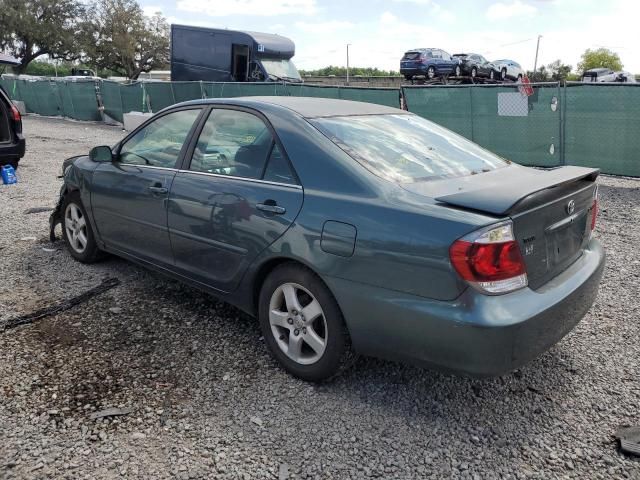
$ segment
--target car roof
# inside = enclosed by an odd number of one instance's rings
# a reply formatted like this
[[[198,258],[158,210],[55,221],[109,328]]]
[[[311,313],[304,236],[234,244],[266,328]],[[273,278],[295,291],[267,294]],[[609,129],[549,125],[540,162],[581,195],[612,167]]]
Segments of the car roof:
[[[274,106],[286,108],[306,118],[365,115],[398,114],[407,114],[406,111],[382,105],[356,101],[309,97],[279,96],[252,96],[221,99],[208,99],[186,102],[179,105],[190,104],[202,104],[206,105],[213,104],[235,105],[256,108]]]

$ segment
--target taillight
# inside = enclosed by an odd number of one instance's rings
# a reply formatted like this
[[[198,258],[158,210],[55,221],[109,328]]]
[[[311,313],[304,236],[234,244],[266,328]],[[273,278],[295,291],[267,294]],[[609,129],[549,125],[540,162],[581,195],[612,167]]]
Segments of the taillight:
[[[510,221],[499,225],[495,225],[472,233],[454,242],[449,249],[451,263],[459,275],[472,286],[484,293],[493,294],[502,294],[525,287],[528,283],[524,261],[521,254],[519,246],[513,235],[512,223]]]
[[[12,119],[17,123],[21,121],[21,115],[19,111],[15,105],[12,105],[11,107],[11,111]]]
[[[592,233],[595,230],[598,212],[598,188],[596,185],[596,189],[594,191],[593,202],[591,212],[591,229]]]

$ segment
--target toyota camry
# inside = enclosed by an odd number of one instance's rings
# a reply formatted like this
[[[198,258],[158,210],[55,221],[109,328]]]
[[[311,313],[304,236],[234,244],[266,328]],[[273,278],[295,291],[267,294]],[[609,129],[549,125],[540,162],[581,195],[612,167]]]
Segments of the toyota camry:
[[[217,296],[257,318],[270,352],[287,371],[305,380],[318,381],[337,375],[359,354],[411,362],[475,376],[501,375],[526,363],[554,345],[580,321],[594,301],[604,266],[604,251],[593,234],[598,209],[596,169],[569,166],[544,171],[516,165],[439,126],[405,111],[373,104],[317,98],[253,97],[201,100],[178,104],[159,112],[113,147],[97,145],[88,155],[71,158],[63,163],[64,182],[57,207],[51,217],[52,236],[58,223],[70,255],[81,262],[95,262],[108,252],[174,277]]]

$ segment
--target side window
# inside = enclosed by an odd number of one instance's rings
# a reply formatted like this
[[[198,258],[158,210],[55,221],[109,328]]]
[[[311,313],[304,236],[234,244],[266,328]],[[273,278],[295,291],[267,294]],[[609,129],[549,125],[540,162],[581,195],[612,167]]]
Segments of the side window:
[[[202,109],[190,109],[177,111],[160,117],[149,124],[138,132],[121,146],[119,154],[119,161],[126,164],[143,165],[170,168],[174,168],[179,157],[180,152],[194,123]]]
[[[290,167],[289,163],[280,150],[277,144],[274,145],[270,155],[264,175],[264,180],[282,183],[293,184],[297,183]]]
[[[190,170],[194,171],[260,179],[273,142],[273,138],[270,131],[261,119],[254,115],[243,111],[220,109],[214,109],[207,120],[200,135],[191,161]]]
[[[451,56],[446,52],[442,51],[441,54],[443,59],[449,61],[451,60]]]

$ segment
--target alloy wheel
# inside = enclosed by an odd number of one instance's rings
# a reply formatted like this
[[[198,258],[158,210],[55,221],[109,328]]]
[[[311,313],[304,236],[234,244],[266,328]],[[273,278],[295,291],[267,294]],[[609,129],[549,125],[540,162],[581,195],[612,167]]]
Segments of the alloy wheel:
[[[88,241],[87,228],[86,220],[80,208],[74,203],[69,203],[65,211],[65,218],[64,225],[66,232],[66,236],[71,247],[75,251],[81,255],[86,250]]]
[[[322,308],[319,302],[307,289],[296,283],[285,283],[277,288],[272,294],[269,306],[269,320],[272,333],[278,346],[286,356],[298,364],[307,365],[315,363],[321,359],[326,349],[328,337],[327,322]]]

